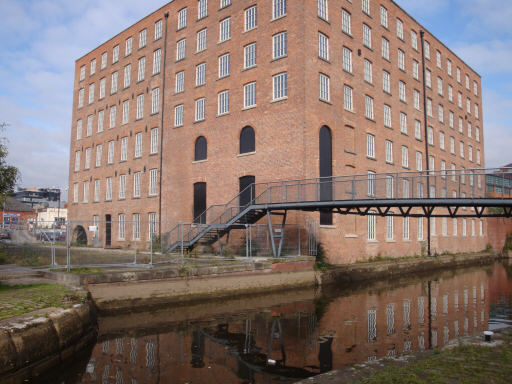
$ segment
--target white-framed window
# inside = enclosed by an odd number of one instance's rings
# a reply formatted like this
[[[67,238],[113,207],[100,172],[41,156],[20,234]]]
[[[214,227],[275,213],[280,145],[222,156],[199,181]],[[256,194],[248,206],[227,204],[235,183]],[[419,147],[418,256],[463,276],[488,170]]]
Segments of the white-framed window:
[[[450,137],[450,152],[453,154],[455,154],[455,141],[454,137]]]
[[[367,217],[367,240],[371,241],[375,241],[376,239],[376,229],[377,217],[375,213],[376,212],[370,211]]]
[[[287,32],[285,31],[277,34],[273,36],[273,59],[275,59],[287,56]]]
[[[90,65],[90,75],[94,75],[96,71],[96,60],[95,58],[91,60]]]
[[[137,100],[136,117],[137,120],[142,119],[144,115],[144,94],[141,94],[137,96]]]
[[[186,7],[178,11],[178,18],[177,29],[179,30],[185,28],[187,25],[187,13],[188,9]]]
[[[327,21],[328,19],[328,1],[326,0],[317,0],[317,13],[318,17],[322,18],[322,19]]]
[[[418,151],[416,151],[416,169],[417,171],[421,171],[423,170],[423,166],[422,153]]]
[[[413,67],[412,65],[413,71],[413,78],[417,80],[419,80],[419,62],[415,60],[413,60]]]
[[[183,71],[179,71],[181,72],[176,73],[175,78],[175,93],[179,93],[184,92],[185,76],[185,72]]]
[[[411,30],[411,45],[413,49],[418,50],[418,42],[417,33],[413,30]]]
[[[479,105],[475,103],[474,109],[475,111],[475,117],[478,121],[479,119]]]
[[[83,124],[81,119],[77,121],[76,130],[76,139],[79,140],[82,138],[82,129]]]
[[[80,74],[79,81],[83,81],[85,78],[85,74],[86,70],[85,65],[82,65],[80,68]]]
[[[286,7],[286,0],[273,0],[273,5],[272,9],[273,15],[273,19],[276,19],[285,16],[287,12]]]
[[[368,15],[370,15],[370,0],[363,0],[361,1],[362,5],[362,11]]]
[[[382,57],[387,60],[389,61],[390,57],[389,48],[389,42],[386,38],[382,37]]]
[[[200,98],[195,101],[195,121],[201,121],[205,119],[205,98]]]
[[[445,150],[445,136],[444,132],[440,131],[439,134],[439,145],[440,149]]]
[[[78,203],[79,199],[78,197],[79,193],[79,183],[74,183],[73,186],[73,201],[74,203]]]
[[[460,152],[460,156],[463,160],[465,158],[464,149],[464,142],[462,141],[460,141],[459,146]]]
[[[477,142],[480,142],[480,129],[481,128],[477,127],[475,129],[475,138]]]
[[[118,214],[118,239],[120,240],[124,240],[125,238],[125,218],[125,214]]]
[[[176,57],[176,61],[182,60],[185,59],[186,55],[186,40],[185,38],[180,40],[177,43]],[[160,70],[160,68],[158,68],[158,73]],[[158,62],[160,63],[160,59]],[[158,64],[159,66],[161,65],[159,64]]]
[[[80,165],[81,151],[75,151],[75,165],[74,169],[76,173],[77,172],[80,170]]]
[[[117,63],[119,59],[119,45],[117,45],[113,47],[112,60],[112,64]]]
[[[151,131],[151,137],[150,150],[150,154],[154,154],[158,153],[158,145],[159,141],[158,136],[158,128],[152,128]]]
[[[131,55],[132,51],[133,40],[132,37],[130,37],[126,39],[125,44],[125,56],[127,56]]]
[[[385,104],[383,109],[384,113],[384,126],[388,128],[391,128],[392,126],[391,107],[390,106]]]
[[[457,220],[455,217],[452,221],[452,236],[457,236],[458,230],[458,225]]]
[[[471,162],[473,162],[473,149],[471,145],[469,145],[468,148],[468,160]]]
[[[157,170],[156,168],[154,169],[150,169],[149,174],[149,194],[150,196],[154,196],[157,195]]]
[[[364,80],[369,83],[371,84],[373,83],[372,62],[366,59],[364,61]]]
[[[131,64],[129,64],[124,67],[124,88],[126,88],[130,86],[131,82]]]
[[[153,114],[155,114],[159,112],[159,88],[154,88],[152,91],[152,102],[151,107],[152,105],[151,112]]]
[[[221,78],[229,76],[230,72],[230,55],[231,54],[227,53],[219,57],[218,62],[219,60],[219,65],[218,70],[219,72],[218,77]]]
[[[183,126],[184,116],[184,107],[182,103],[181,105],[179,105],[175,106],[174,111],[175,118],[174,119],[174,126],[177,127]]]
[[[462,109],[463,108],[462,105],[462,93],[460,92],[458,92],[458,107]]]
[[[463,133],[463,121],[462,117],[459,117],[458,122],[459,122],[458,127],[459,132],[462,133]]]
[[[476,161],[478,165],[481,165],[481,154],[479,149],[477,149],[476,154]]]
[[[374,135],[370,134],[368,134],[366,135],[367,139],[367,149],[366,153],[367,157],[374,159],[375,157],[375,139]]]
[[[219,42],[223,42],[231,38],[231,20],[229,16],[228,18],[221,20],[219,26]]]
[[[149,230],[148,234],[149,236],[149,240],[151,240],[155,237],[156,233],[157,223],[156,217],[156,213],[154,212],[148,214],[148,218]]]
[[[375,197],[376,189],[376,173],[373,171],[368,171],[367,176],[368,176],[367,187],[367,192],[369,197]]]
[[[468,122],[467,130],[467,134],[470,139],[472,136],[472,126],[471,122]]]
[[[96,146],[96,154],[95,165],[96,167],[100,167],[101,166],[102,156],[102,145],[100,144]]]
[[[244,108],[249,108],[255,106],[256,106],[256,82],[250,82],[252,83],[245,84],[244,87]]]
[[[107,158],[107,164],[113,164],[114,162],[114,158],[115,142],[113,141],[109,141],[108,145]]]
[[[430,45],[428,41],[424,40],[424,49],[425,59],[426,57],[429,61],[430,59]]]
[[[198,20],[208,16],[208,0],[198,0]]]
[[[467,97],[466,104],[466,110],[468,114],[471,114],[471,100],[468,98]]]
[[[117,71],[113,73],[112,72],[111,79],[111,94],[113,94],[117,92],[118,88],[118,73]]]
[[[393,176],[386,176],[385,180],[386,198],[393,198],[394,190],[393,192],[394,186]]]
[[[451,111],[449,111],[449,126],[452,130],[454,127],[454,113]]]
[[[381,5],[380,8],[380,22],[383,27],[388,28],[388,12],[386,8]]]
[[[135,158],[139,158],[142,157],[142,145],[143,133],[141,132],[135,134],[135,149],[134,156]]]
[[[89,181],[84,181],[83,188],[83,203],[88,203],[89,199]]]
[[[257,6],[255,5],[256,6],[252,6],[244,11],[245,19],[244,27],[244,31],[248,31],[253,29],[257,27]]]
[[[94,101],[95,85],[94,83],[89,85],[88,102],[90,104],[92,104]]]
[[[434,145],[434,137],[433,128],[430,126],[429,125],[427,131],[428,135],[427,140],[429,145]]]
[[[470,90],[470,80],[469,75],[466,74],[465,77],[465,81],[466,89],[469,90]]]
[[[85,153],[85,162],[84,169],[90,169],[91,153],[91,148],[89,147],[90,148],[86,148]]]
[[[386,239],[389,240],[393,240],[394,236],[394,216],[386,216]]]
[[[415,120],[415,137],[417,140],[421,140],[422,139],[421,132],[421,122],[419,120]]]
[[[453,87],[450,85],[448,85],[448,100],[451,102],[453,102]]]
[[[206,63],[201,63],[196,66],[196,86],[200,86],[205,84],[206,80]]]
[[[382,75],[383,87],[383,91],[387,93],[390,93],[390,75],[387,71],[383,70]]]
[[[119,177],[119,199],[121,200],[126,198],[126,176],[125,174],[121,174]]]
[[[435,160],[434,156],[429,156],[429,170],[435,170]],[[434,190],[435,192],[435,187]]]
[[[371,29],[368,25],[364,24],[363,25],[363,43],[366,47],[371,49],[372,46],[371,41]]]
[[[144,80],[145,76],[145,66],[146,60],[145,56],[138,59],[138,77],[137,81],[139,82]]]
[[[393,162],[393,142],[389,140],[386,140],[385,143],[385,159],[386,163],[392,164]]]
[[[127,124],[129,120],[129,110],[130,104],[129,100],[127,100],[123,102],[123,109],[122,120],[122,124]]]
[[[440,123],[444,123],[444,109],[442,105],[440,104],[439,103],[438,110],[438,119]]]
[[[447,72],[449,76],[452,76],[452,63],[450,59],[447,59]]]
[[[406,83],[402,81],[399,81],[399,97],[401,101],[406,102]]]
[[[410,222],[409,217],[404,217],[403,220],[403,240],[409,240],[410,236],[409,225]],[[404,305],[406,302],[407,301],[404,301]]]
[[[408,158],[408,147],[404,146],[401,147],[402,153],[402,167],[407,168],[409,167]]]
[[[437,80],[437,90],[439,95],[443,96],[443,81],[441,77],[438,77]]]
[[[207,46],[206,44],[207,34],[207,29],[205,28],[197,32],[197,52],[199,52],[205,50]]]
[[[329,60],[329,38],[324,34],[320,32],[318,34],[318,52],[319,58],[320,58],[327,61]]]
[[[133,229],[133,240],[140,240],[140,214],[137,213],[132,215]]]
[[[342,10],[342,32],[347,33],[345,34],[351,35],[351,15],[347,10],[343,9]]]
[[[474,96],[478,96],[478,83],[475,81],[473,81],[473,90]]]
[[[398,50],[398,68],[403,71],[405,71],[405,53],[403,50],[399,49]]]
[[[401,112],[400,113],[400,129],[401,133],[408,134],[407,120],[407,116],[405,113]]]
[[[100,85],[99,98],[100,100],[104,98],[105,97],[106,79],[104,78],[103,77],[100,81]]]
[[[431,71],[427,69],[425,71],[425,81],[426,85],[428,88],[432,88],[431,73]]]
[[[226,90],[218,93],[218,115],[221,115],[229,113],[229,90]]]
[[[466,237],[467,235],[467,221],[464,217],[462,220],[462,236]]]
[[[257,60],[257,56],[256,43],[252,43],[244,47],[244,69],[250,68],[256,66]]]
[[[112,177],[107,177],[106,180],[105,200],[107,201],[111,201],[112,199]]]
[[[154,30],[154,38],[155,40],[159,40],[162,36],[163,25],[163,21],[161,19],[156,22],[155,21]]]
[[[153,75],[160,73],[161,69],[161,49],[158,49],[153,52]],[[184,39],[180,41],[185,41]],[[178,51],[177,55],[179,53]],[[179,41],[178,44],[180,43]]]
[[[403,22],[399,19],[397,19],[396,22],[397,32],[397,36],[400,40],[404,40],[404,33]]]
[[[319,99],[325,101],[329,102],[330,100],[330,77],[320,72],[319,76]]]
[[[139,32],[139,48],[142,48],[146,46],[147,36],[147,31],[148,30],[144,29]]]
[[[427,114],[429,117],[433,117],[432,99],[431,98],[427,98],[426,104]]]
[[[87,118],[87,122],[86,135],[88,137],[92,135],[93,116],[94,115],[89,115]]]
[[[345,47],[343,47],[343,70],[348,71],[346,72],[352,73],[352,52],[349,48]]]
[[[111,106],[110,109],[110,118],[109,127],[111,128],[115,127],[116,124],[117,106]]]
[[[353,90],[350,86],[346,85],[344,85],[344,108],[349,111],[353,111]]]
[[[273,100],[278,100],[287,97],[287,72],[282,72],[284,73],[280,73],[273,76]]]
[[[142,172],[138,171],[140,172],[134,172],[134,182],[133,197],[135,197],[136,198],[141,196],[141,187],[140,189],[141,183],[141,176]]]
[[[365,117],[372,120],[374,119],[373,104],[373,98],[368,95],[365,95]]]
[[[418,224],[417,237],[419,241],[423,240],[423,231],[424,233],[423,226],[423,218],[418,218]]]

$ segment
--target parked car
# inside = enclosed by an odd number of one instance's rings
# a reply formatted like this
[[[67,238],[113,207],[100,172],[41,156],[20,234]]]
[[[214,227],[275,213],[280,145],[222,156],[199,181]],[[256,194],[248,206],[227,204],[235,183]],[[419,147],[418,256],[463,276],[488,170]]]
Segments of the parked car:
[[[0,232],[0,240],[11,240],[11,234],[9,230],[5,229],[1,229]]]

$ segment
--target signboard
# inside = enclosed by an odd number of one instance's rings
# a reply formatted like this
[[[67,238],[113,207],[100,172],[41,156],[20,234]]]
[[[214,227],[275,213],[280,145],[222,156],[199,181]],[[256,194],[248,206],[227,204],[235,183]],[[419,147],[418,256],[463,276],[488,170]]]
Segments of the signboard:
[[[94,232],[95,232],[99,229],[98,228],[97,226],[90,226],[88,227],[89,231]]]

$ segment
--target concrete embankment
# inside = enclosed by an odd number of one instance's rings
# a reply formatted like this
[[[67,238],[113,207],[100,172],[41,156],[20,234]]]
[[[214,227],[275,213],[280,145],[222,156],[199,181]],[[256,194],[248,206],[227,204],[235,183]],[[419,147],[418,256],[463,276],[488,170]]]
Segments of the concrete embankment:
[[[95,340],[97,332],[96,321],[93,308],[89,303],[75,305],[69,309],[50,308],[16,318],[0,322],[0,382],[11,383],[23,382],[24,378],[33,377],[66,360]]]

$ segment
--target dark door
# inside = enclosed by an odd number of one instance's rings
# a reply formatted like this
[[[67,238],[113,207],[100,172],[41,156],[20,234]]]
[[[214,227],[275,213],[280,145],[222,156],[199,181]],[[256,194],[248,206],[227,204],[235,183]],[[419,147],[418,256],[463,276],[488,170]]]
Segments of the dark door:
[[[105,245],[106,247],[111,246],[111,215],[109,214],[108,213],[105,217],[106,223],[105,227],[106,231],[105,236]]]
[[[205,214],[206,208],[206,183],[202,182],[194,183],[194,212],[193,210],[194,218],[194,223],[201,224],[206,224],[206,218]]]
[[[323,126],[320,131],[319,137],[320,179],[320,201],[328,201],[332,200],[332,137],[330,129],[326,126]],[[333,222],[332,217],[332,212],[329,210],[320,212],[320,225],[332,225]]]
[[[240,208],[245,207],[251,203],[254,199],[254,195],[255,189],[254,185],[255,181],[255,176],[246,176],[239,178],[239,192],[240,190],[239,202]],[[248,187],[251,186],[253,187]]]

